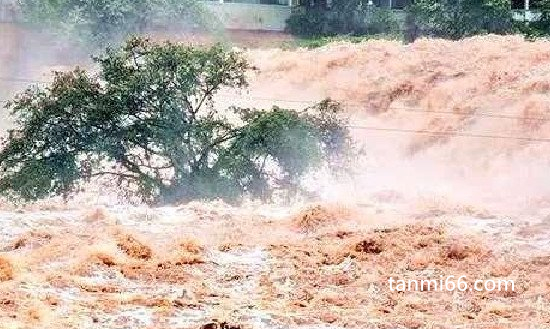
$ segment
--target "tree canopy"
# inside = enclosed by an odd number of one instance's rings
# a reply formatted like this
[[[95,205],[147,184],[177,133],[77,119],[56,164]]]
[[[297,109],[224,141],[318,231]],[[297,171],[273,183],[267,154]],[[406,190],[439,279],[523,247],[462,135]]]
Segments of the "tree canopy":
[[[531,0],[531,5],[535,12],[535,18],[525,21],[519,23],[520,31],[524,33],[528,38],[544,37],[550,35],[550,0]]]
[[[239,53],[226,50],[219,45],[208,48],[195,48],[172,43],[156,44],[135,37],[120,48],[108,49],[102,56],[95,58],[100,72],[94,75],[80,69],[57,73],[52,84],[46,88],[30,87],[8,104],[16,120],[17,126],[5,141],[0,156],[0,193],[26,200],[34,200],[55,195],[68,196],[85,181],[98,176],[112,176],[122,186],[152,203],[168,203],[182,200],[222,198],[232,202],[245,195],[257,198],[270,198],[275,191],[297,189],[303,176],[313,168],[324,166],[335,169],[344,167],[352,147],[345,121],[339,117],[339,105],[328,100],[300,112],[276,107],[267,110],[231,108],[220,111],[215,106],[213,97],[222,88],[240,88],[247,85],[245,74],[250,66]]]
[[[196,27],[207,28],[214,25],[215,17],[209,16],[198,0],[93,0],[89,1],[75,0],[19,0],[25,20],[30,24],[55,31],[72,39],[90,46],[93,48],[106,46],[110,44],[118,44],[132,34],[139,34],[151,28],[161,25],[169,24],[173,26],[192,28]]]
[[[357,0],[333,0],[329,6],[326,1],[304,2],[299,6],[295,8],[287,21],[287,26],[290,33],[304,37],[309,37],[332,36],[342,34],[357,36],[364,35],[389,34],[390,35],[399,33],[399,22],[392,10],[378,7],[373,5],[369,5],[367,1]]]
[[[413,4],[408,8],[408,15],[411,15],[421,34],[452,39],[458,39],[478,34],[489,33],[504,34],[513,32],[513,14],[510,8],[510,0],[415,0]]]

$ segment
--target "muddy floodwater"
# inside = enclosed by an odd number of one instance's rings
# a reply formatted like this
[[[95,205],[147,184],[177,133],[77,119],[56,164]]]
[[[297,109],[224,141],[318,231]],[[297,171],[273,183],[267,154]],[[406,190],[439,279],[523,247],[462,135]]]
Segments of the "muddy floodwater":
[[[550,328],[550,41],[527,42],[520,37],[484,36],[455,41],[421,39],[412,44],[374,40],[358,44],[338,43],[316,49],[249,48],[242,52],[259,71],[249,73],[250,86],[246,92],[223,91],[216,100],[218,106],[234,105],[264,107],[276,105],[301,109],[328,97],[342,102],[355,142],[363,151],[354,166],[353,178],[334,178],[318,173],[309,179],[320,198],[286,205],[245,202],[239,207],[217,202],[198,202],[154,209],[125,200],[109,187],[91,186],[88,191],[65,204],[57,199],[19,206],[4,202],[0,208],[0,328],[151,328],[202,328],[214,320],[245,328]],[[470,288],[476,280],[514,281],[514,290],[395,291],[389,288],[388,280],[437,280],[463,277]],[[46,79],[49,66],[64,66],[58,58],[43,65],[28,65],[21,72],[9,66],[17,61],[12,52],[1,49],[0,76],[22,74],[31,79]],[[24,86],[3,81],[5,99]]]

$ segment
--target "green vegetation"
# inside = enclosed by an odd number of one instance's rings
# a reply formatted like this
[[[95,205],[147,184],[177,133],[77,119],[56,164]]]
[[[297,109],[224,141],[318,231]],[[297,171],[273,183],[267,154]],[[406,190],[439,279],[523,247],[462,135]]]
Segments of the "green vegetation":
[[[391,35],[382,34],[378,35],[355,36],[349,35],[341,35],[321,37],[299,38],[294,41],[283,44],[284,49],[305,48],[313,49],[315,48],[319,48],[334,42],[340,42],[359,43],[374,39],[379,40],[402,40],[401,36],[397,35]]]
[[[367,5],[367,1],[355,0],[334,0],[330,8],[326,6],[314,6],[304,5],[296,8],[287,22],[288,31],[295,35],[303,37],[314,38],[339,35],[349,35],[354,36],[388,34],[394,35],[399,33],[399,24],[397,19],[392,11],[387,9]]]
[[[518,22],[517,24],[518,30],[524,34],[529,38],[533,38],[542,37],[550,35],[550,0],[535,0],[531,2],[536,13],[540,13],[540,16],[535,20],[531,22],[528,21],[524,22]]]
[[[130,35],[140,33],[168,22],[171,26],[178,25],[189,28],[199,27],[206,27],[206,22],[212,22],[215,18],[208,17],[200,4],[197,0],[95,0],[91,1],[71,0],[20,0],[23,16],[28,23],[43,29],[49,29],[69,38],[94,48],[103,47],[109,44],[118,44]]]
[[[56,74],[55,81],[47,88],[32,87],[19,95],[8,105],[16,119],[17,128],[11,132],[0,153],[0,194],[30,201],[55,195],[67,197],[86,181],[98,176],[112,176],[117,183],[151,203],[168,203],[185,200],[222,198],[233,202],[246,195],[267,200],[277,191],[298,192],[301,177],[314,168],[325,166],[334,170],[345,168],[351,147],[346,124],[338,115],[339,105],[329,100],[300,112],[276,107],[266,110],[235,108],[219,111],[214,107],[213,98],[220,88],[239,88],[247,85],[245,74],[250,67],[238,53],[216,46],[209,48],[195,48],[169,43],[158,45],[135,37],[121,48],[111,49],[95,60],[100,68],[97,76],[79,69]]]
[[[513,33],[513,17],[509,0],[417,0],[408,9],[408,15],[412,16],[414,25],[416,26],[420,35],[425,35],[453,39],[458,39],[474,35],[487,33],[500,34]]]
[[[542,37],[550,35],[550,0],[532,0],[531,6],[535,15],[535,21],[515,21],[510,0],[417,0],[405,9],[405,19],[401,23],[395,11],[368,5],[368,1],[354,0],[334,0],[330,7],[323,4],[312,5],[306,4],[296,8],[287,22],[289,32],[301,38],[295,45],[313,48],[322,46],[332,41],[342,41],[358,42],[374,38],[399,39],[410,41],[422,36],[443,38],[455,40],[481,34],[507,34],[520,33],[530,38]]]

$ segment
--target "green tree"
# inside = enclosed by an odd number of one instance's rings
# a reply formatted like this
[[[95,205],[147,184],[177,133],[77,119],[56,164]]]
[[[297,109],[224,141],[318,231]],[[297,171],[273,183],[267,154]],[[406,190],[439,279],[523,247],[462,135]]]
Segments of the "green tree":
[[[550,34],[550,0],[535,0],[531,2],[532,9],[534,7],[534,12],[540,14],[532,21],[527,21],[519,22],[518,24],[520,31],[524,33],[528,38],[533,38],[546,36]]]
[[[392,10],[383,8],[368,4],[368,1],[362,0],[333,0],[330,8],[328,12],[329,18],[329,25],[332,27],[331,30],[338,34],[364,35],[385,34],[394,34],[398,32],[399,28],[399,24],[397,19],[394,15]]]
[[[419,30],[421,34],[453,39],[458,39],[474,35],[487,33],[502,34],[513,32],[513,16],[510,6],[510,0],[416,0],[408,9],[408,15],[413,17],[414,23]]]
[[[147,201],[153,203],[167,203],[183,200],[219,198],[235,200],[244,195],[259,198],[269,198],[275,190],[297,190],[300,178],[312,168],[325,165],[335,169],[344,167],[351,147],[345,122],[338,116],[339,106],[334,102],[326,101],[300,112],[275,107],[269,110],[233,108],[223,111],[215,109],[213,98],[220,88],[238,88],[246,86],[245,73],[250,67],[239,54],[216,46],[209,48],[195,48],[169,43],[158,45],[135,37],[120,49],[111,49],[96,59],[101,72],[96,77],[80,69],[56,75],[54,82],[47,88],[29,88],[8,105],[17,120],[17,128],[11,132],[0,154],[0,192],[6,195],[31,200],[57,195],[69,196],[84,181],[97,176],[114,176],[124,187],[135,191]]]
[[[88,1],[76,0],[20,0],[23,16],[27,22],[40,28],[47,28],[72,39],[93,47],[103,47],[111,43],[118,44],[130,35],[142,33],[148,29],[167,24],[174,26],[193,28],[198,27],[205,28],[216,27],[215,18],[209,15],[197,0],[92,0]]]
[[[327,11],[323,8],[303,6],[299,6],[292,9],[291,15],[286,21],[288,33],[302,37],[311,37],[333,35],[333,32],[329,30]]]
[[[288,30],[293,34],[306,37],[327,36],[331,36],[344,34],[356,36],[382,34],[396,34],[399,30],[399,23],[392,10],[382,8],[370,5],[364,0],[333,0],[330,6],[316,3],[312,6],[307,3],[294,9],[287,23]]]

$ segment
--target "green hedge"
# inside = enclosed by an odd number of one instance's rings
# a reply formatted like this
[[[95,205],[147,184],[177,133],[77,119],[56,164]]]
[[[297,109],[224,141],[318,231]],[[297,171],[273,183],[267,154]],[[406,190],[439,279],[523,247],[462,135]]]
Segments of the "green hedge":
[[[384,34],[394,34],[398,33],[400,29],[398,20],[393,11],[373,6],[364,5],[362,1],[352,0],[334,0],[331,8],[302,6],[294,9],[290,17],[287,21],[287,28],[290,33],[303,37],[317,37],[341,35],[350,35],[354,36]]]

